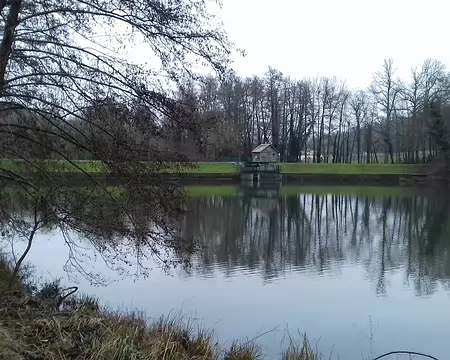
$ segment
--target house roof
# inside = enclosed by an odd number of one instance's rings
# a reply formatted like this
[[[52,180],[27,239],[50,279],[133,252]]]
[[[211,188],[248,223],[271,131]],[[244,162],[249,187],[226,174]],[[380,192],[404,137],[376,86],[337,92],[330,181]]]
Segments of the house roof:
[[[278,152],[278,151],[275,147],[270,144],[261,144],[255,148],[252,152],[253,153],[260,153],[270,147],[275,151]]]

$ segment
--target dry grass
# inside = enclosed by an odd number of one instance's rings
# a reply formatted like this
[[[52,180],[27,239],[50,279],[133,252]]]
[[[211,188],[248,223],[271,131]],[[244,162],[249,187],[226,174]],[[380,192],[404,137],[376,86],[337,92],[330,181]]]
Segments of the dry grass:
[[[289,338],[289,344],[288,348],[284,351],[282,356],[282,360],[319,360],[320,356],[318,355],[318,351],[313,349],[310,344],[307,338],[306,334],[299,334],[301,341],[299,342],[295,341],[288,331],[287,333]]]
[[[254,360],[261,359],[262,355],[261,348],[256,344],[252,342],[240,343],[236,341],[231,346],[229,350],[225,352],[224,356],[224,360]]]
[[[9,264],[4,256],[0,255],[0,293],[4,293],[2,292],[9,290],[12,286],[16,287],[19,283],[18,279],[13,279],[10,264]],[[11,285],[11,281],[15,283]]]
[[[24,286],[23,276],[13,280],[11,289],[7,286],[11,283],[11,273],[10,266],[4,257],[0,257],[0,359],[22,360],[54,360],[59,359],[116,360],[250,360],[261,359],[261,352],[259,347],[251,342],[243,343],[236,342],[226,351],[220,350],[214,343],[211,332],[196,329],[192,323],[176,316],[159,318],[150,325],[141,314],[126,314],[109,311],[100,307],[97,300],[88,296],[70,297],[58,308],[56,300],[61,288],[58,282],[47,284],[39,290],[29,286]],[[283,359],[317,360],[313,354],[300,349],[299,357],[294,356],[296,349],[290,348]]]
[[[25,359],[20,353],[20,349],[23,345],[18,342],[16,338],[15,340],[8,331],[2,327],[0,327],[0,359],[19,360]]]

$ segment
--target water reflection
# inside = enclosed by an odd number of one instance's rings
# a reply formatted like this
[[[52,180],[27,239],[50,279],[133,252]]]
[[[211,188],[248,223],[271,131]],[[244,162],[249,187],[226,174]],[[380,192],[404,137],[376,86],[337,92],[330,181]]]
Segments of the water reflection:
[[[192,267],[183,274],[188,277],[214,277],[217,271],[228,277],[239,275],[261,276],[266,283],[292,272],[311,273],[317,275],[340,274],[344,266],[361,265],[365,270],[366,278],[371,281],[377,294],[386,295],[388,291],[387,274],[403,268],[404,285],[415,289],[416,295],[423,296],[434,294],[439,283],[448,289],[450,276],[450,262],[449,255],[450,237],[449,203],[447,196],[401,195],[354,195],[342,193],[299,193],[288,196],[279,191],[269,196],[244,191],[238,196],[225,197],[217,196],[187,198],[185,217],[176,226],[180,235],[178,239],[156,236],[149,221],[155,207],[139,198],[125,197],[128,210],[125,217],[122,205],[123,201],[117,202],[103,196],[89,198],[89,202],[85,203],[85,195],[74,190],[62,200],[57,213],[44,206],[40,207],[40,218],[47,219],[39,231],[49,233],[62,232],[64,241],[71,248],[68,262],[85,276],[99,280],[101,275],[86,272],[82,262],[89,257],[100,255],[110,268],[125,275],[147,275],[155,264],[147,259],[156,256],[155,245],[171,249],[173,261],[166,260],[165,265],[190,263]],[[3,240],[10,240],[28,231],[35,209],[30,203],[17,196],[13,198],[2,196],[0,219]],[[88,241],[95,250],[84,251],[74,234],[84,242]],[[192,244],[199,244],[199,250],[192,255]]]
[[[381,295],[387,293],[386,273],[401,268],[405,268],[405,285],[413,286],[417,295],[430,295],[436,291],[437,282],[441,282],[447,287],[450,276],[450,261],[448,251],[450,243],[449,230],[450,225],[448,200],[443,196],[366,196],[343,194],[298,194],[294,196],[281,196],[277,198],[231,197],[209,197],[189,199],[187,214],[182,224],[182,232],[184,236],[197,239],[201,245],[201,251],[191,258],[194,268],[189,276],[212,276],[218,269],[228,276],[244,271],[260,274],[266,282],[292,271],[305,271],[317,274],[339,273],[342,267],[360,263],[365,269],[368,277],[374,284],[376,292]]]
[[[104,287],[93,288],[78,275],[80,288],[99,297],[101,302],[114,308],[143,310],[149,318],[180,311],[201,321],[206,328],[213,329],[219,342],[227,346],[236,338],[253,337],[269,329],[289,327],[293,333],[307,331],[311,341],[322,349],[325,357],[334,348],[334,358],[367,358],[368,354],[379,354],[400,348],[429,353],[443,359],[450,352],[446,336],[450,330],[449,293],[441,290],[449,290],[449,210],[447,196],[403,195],[391,189],[380,190],[350,195],[328,189],[319,192],[299,193],[285,188],[269,197],[244,191],[237,196],[194,197],[187,200],[185,218],[173,224],[181,239],[202,245],[194,256],[175,245],[174,256],[192,263],[191,270],[178,270],[179,276],[168,277],[156,269],[137,279],[128,275],[142,275],[142,268],[154,268],[144,237],[132,227],[117,204],[101,197],[94,199],[76,217],[72,211],[83,202],[68,199],[57,208],[63,212],[42,228],[28,260],[43,274],[63,278],[63,283],[71,283],[63,271],[66,255],[79,262],[81,271],[99,272],[115,281]],[[10,217],[30,221],[34,211],[25,203],[2,201],[0,205],[0,224],[3,230],[11,228]],[[127,213],[146,230],[150,228],[153,205],[137,198],[126,197]],[[258,339],[269,359],[278,358],[284,335],[281,330]],[[73,214],[65,219],[66,231],[72,239],[70,252],[60,233],[61,227],[58,221],[65,214]],[[131,273],[120,276],[123,267]],[[374,345],[370,340],[373,323]],[[127,256],[130,267],[122,260]]]
[[[166,271],[177,265],[184,265],[182,258],[193,252],[192,242],[178,237],[177,226],[182,216],[181,208],[183,199],[177,187],[165,186],[164,192],[155,196],[155,188],[126,187],[109,189],[95,188],[61,188],[43,187],[36,190],[15,188],[0,192],[0,250],[10,253],[16,263],[23,256],[28,255],[23,243],[30,245],[33,252],[36,234],[52,236],[57,233],[68,249],[69,254],[65,267],[66,271],[75,270],[94,283],[102,284],[108,281],[102,274],[91,272],[87,269],[97,257],[101,258],[108,268],[124,276],[147,276],[152,269],[156,267]],[[172,202],[161,202],[165,198]],[[19,247],[23,248],[19,251],[15,251]]]

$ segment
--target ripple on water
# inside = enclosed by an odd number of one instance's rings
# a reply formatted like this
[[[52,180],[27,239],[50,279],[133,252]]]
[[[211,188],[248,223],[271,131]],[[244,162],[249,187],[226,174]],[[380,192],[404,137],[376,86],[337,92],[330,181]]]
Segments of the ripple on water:
[[[449,353],[447,336],[450,332],[449,292],[450,288],[450,229],[447,208],[440,202],[423,197],[357,196],[300,194],[296,197],[245,200],[231,197],[218,201],[195,198],[188,204],[196,211],[188,212],[185,231],[199,240],[205,246],[201,254],[196,256],[189,271],[177,270],[176,276],[169,278],[154,271],[149,277],[136,284],[127,279],[95,292],[103,301],[112,300],[147,310],[149,315],[156,316],[178,310],[185,301],[204,323],[216,330],[222,343],[241,337],[258,335],[262,327],[286,326],[308,332],[312,339],[322,339],[320,345],[326,355],[334,345],[341,358],[366,357],[369,332],[369,319],[373,320],[376,352],[397,348],[415,348],[443,358]],[[62,276],[67,254],[62,238],[48,241],[51,234],[45,234],[45,241],[35,243],[29,258],[44,273],[57,278]],[[270,350],[280,343],[282,335],[273,342],[262,338],[257,341]],[[112,275],[105,266],[100,268],[105,276]],[[259,208],[257,216],[250,209]]]

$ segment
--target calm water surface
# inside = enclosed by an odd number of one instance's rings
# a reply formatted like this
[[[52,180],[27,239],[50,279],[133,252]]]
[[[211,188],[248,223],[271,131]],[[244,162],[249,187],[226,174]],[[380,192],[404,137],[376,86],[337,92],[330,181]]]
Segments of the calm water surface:
[[[168,276],[156,269],[146,278],[127,277],[107,266],[100,255],[86,239],[79,238],[78,259],[89,273],[99,273],[113,281],[106,286],[93,286],[87,277],[70,270],[69,251],[58,231],[46,231],[40,234],[28,258],[44,278],[62,278],[65,283],[78,282],[84,292],[94,294],[113,308],[144,310],[148,317],[158,317],[162,314],[181,313],[214,330],[219,342],[226,346],[235,338],[252,338],[274,329],[257,339],[268,358],[276,357],[287,344],[286,329],[292,334],[304,331],[326,358],[361,359],[392,350],[412,350],[429,353],[445,360],[450,352],[450,257],[450,209],[448,200],[444,196],[403,195],[387,188],[386,195],[381,192],[355,195],[332,193],[297,193],[270,198],[246,196],[209,196],[189,199],[187,215],[182,225],[182,234],[198,239],[204,247],[191,259],[193,264],[191,271],[176,269]]]

